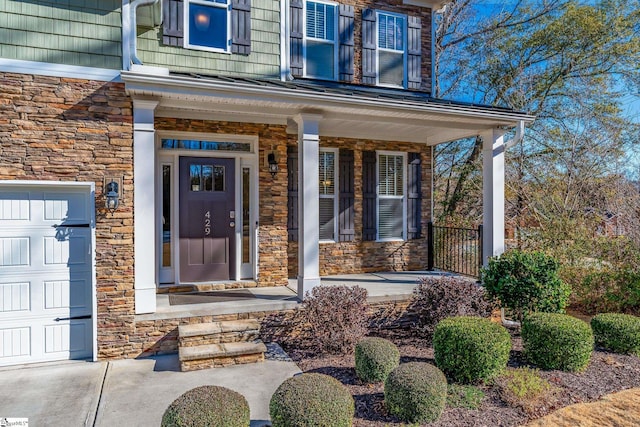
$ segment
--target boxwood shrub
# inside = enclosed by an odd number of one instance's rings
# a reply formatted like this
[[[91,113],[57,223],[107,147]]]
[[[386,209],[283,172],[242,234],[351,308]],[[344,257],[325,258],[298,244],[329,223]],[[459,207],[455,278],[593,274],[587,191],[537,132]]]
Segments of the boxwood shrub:
[[[524,355],[529,362],[543,369],[556,369],[573,372],[582,371],[587,367],[594,347],[594,337],[590,326],[583,321],[568,315],[553,313],[532,313],[523,320],[521,333],[523,342]]]
[[[640,317],[625,314],[609,313],[602,313],[593,317],[591,321],[591,326],[593,331],[596,344],[601,347],[612,352],[634,354],[640,357]]]
[[[355,408],[354,401],[348,389],[337,380],[327,375],[314,373],[305,373],[288,379],[281,384],[272,396],[269,407],[273,427],[347,427],[352,425]]]
[[[209,426],[230,427],[247,427],[250,423],[250,415],[249,406],[245,398],[240,394],[227,388],[218,386],[200,386],[186,392],[171,403],[164,413],[161,423],[161,427],[205,427]]]
[[[421,362],[410,362],[399,366],[389,374],[384,385],[384,393],[385,405],[390,413],[403,421],[413,423],[425,423],[437,420],[444,410],[447,396],[447,381],[443,373],[433,365]]]
[[[507,330],[501,325],[482,318],[474,317],[452,317],[439,322],[434,332],[433,345],[436,365],[453,381],[461,383],[472,383],[493,378],[501,372],[507,365],[511,348],[511,338]]]
[[[400,354],[398,348],[391,342],[383,338],[371,337],[367,337],[362,340],[356,345],[355,352],[355,367],[356,373],[362,381],[369,383],[384,381],[392,370],[399,366]]]

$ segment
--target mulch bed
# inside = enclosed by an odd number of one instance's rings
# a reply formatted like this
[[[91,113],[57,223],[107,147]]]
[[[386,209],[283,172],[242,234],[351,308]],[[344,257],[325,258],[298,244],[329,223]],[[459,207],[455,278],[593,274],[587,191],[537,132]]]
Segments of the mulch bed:
[[[429,426],[518,426],[562,407],[577,403],[597,400],[603,395],[626,389],[640,386],[640,359],[634,356],[619,355],[602,351],[594,351],[589,365],[585,372],[576,374],[559,371],[541,371],[541,375],[560,389],[552,405],[540,408],[534,415],[528,415],[522,410],[510,407],[503,403],[495,389],[484,385],[479,386],[486,396],[477,410],[447,407],[439,420]],[[299,350],[287,349],[292,358],[304,372],[313,372],[327,374],[339,380],[352,392],[356,405],[354,427],[376,426],[404,425],[386,412],[384,404],[383,384],[362,384],[355,374],[353,355],[337,356],[318,356]],[[401,363],[416,361],[434,363],[433,349],[426,340],[413,337],[401,329],[391,331],[379,331],[375,335],[392,340],[399,348],[401,356]],[[527,366],[522,357],[522,344],[519,336],[514,334],[509,367]]]

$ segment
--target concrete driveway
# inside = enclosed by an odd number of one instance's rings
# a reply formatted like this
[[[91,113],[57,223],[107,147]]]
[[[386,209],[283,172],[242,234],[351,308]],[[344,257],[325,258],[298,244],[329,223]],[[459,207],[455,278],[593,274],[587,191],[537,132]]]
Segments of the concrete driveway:
[[[28,418],[30,426],[130,426],[134,427],[159,426],[165,409],[173,400],[186,391],[201,385],[218,385],[227,387],[243,394],[249,403],[253,427],[266,425],[269,421],[268,403],[273,393],[284,380],[300,372],[299,368],[278,349],[270,344],[266,362],[191,372],[179,372],[177,355],[160,356],[152,358],[106,362],[67,362],[7,368],[0,369],[0,418]]]

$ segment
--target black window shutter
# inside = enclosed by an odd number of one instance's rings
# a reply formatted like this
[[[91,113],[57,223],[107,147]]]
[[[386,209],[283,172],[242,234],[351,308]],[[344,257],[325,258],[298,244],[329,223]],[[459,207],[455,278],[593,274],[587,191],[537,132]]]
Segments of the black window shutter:
[[[287,146],[287,158],[288,196],[287,200],[288,214],[287,220],[288,238],[289,241],[298,241],[298,150],[297,146]]]
[[[407,60],[408,68],[408,89],[421,89],[421,18],[416,16],[408,16],[408,32],[407,36],[408,44],[408,56]]]
[[[363,188],[363,240],[369,241],[377,239],[377,226],[376,221],[377,217],[376,188],[376,155],[375,151],[364,151],[362,160]]]
[[[338,26],[339,36],[339,80],[349,82],[353,81],[354,69],[354,7],[350,5],[339,4],[339,22]]]
[[[173,46],[183,46],[183,39],[184,35],[183,26],[183,11],[184,9],[183,0],[163,0],[163,44]]]
[[[303,0],[290,0],[290,7],[290,70],[292,75],[298,77],[303,75],[303,36],[304,32],[303,25]]]
[[[232,42],[231,51],[236,54],[249,55],[251,51],[251,0],[232,0],[231,5],[231,26]]]
[[[377,68],[376,57],[376,14],[374,9],[362,9],[362,80],[363,84],[375,85],[376,83]]]
[[[420,153],[409,153],[408,160],[409,164],[408,179],[408,187],[407,210],[408,217],[407,222],[408,240],[421,238],[421,206],[422,202],[421,181],[421,157]]]
[[[353,241],[355,236],[354,213],[354,150],[340,149],[339,154],[339,241]]]

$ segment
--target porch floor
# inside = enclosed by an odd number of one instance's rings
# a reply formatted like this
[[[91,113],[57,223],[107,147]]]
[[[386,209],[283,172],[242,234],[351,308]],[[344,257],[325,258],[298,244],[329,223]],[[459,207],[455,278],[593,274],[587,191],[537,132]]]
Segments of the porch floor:
[[[170,294],[156,294],[156,313],[135,315],[136,321],[160,320],[215,315],[268,311],[276,311],[292,309],[297,307],[299,303],[297,296],[297,279],[289,279],[287,286],[269,287],[243,288],[244,292],[249,291],[254,297],[228,301],[195,304],[171,305],[169,301]],[[435,271],[408,271],[404,272],[384,272],[327,276],[321,277],[321,285],[336,286],[343,285],[364,287],[368,292],[368,302],[378,302],[400,300],[404,300],[410,297],[420,277],[429,276],[442,276],[451,274]],[[232,293],[234,290],[227,290],[226,293]]]

